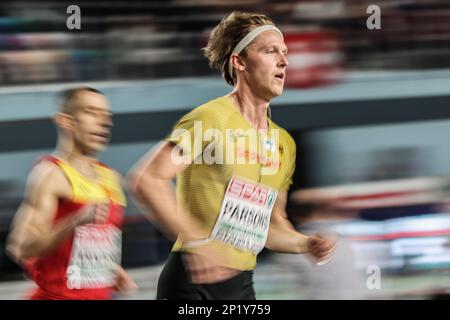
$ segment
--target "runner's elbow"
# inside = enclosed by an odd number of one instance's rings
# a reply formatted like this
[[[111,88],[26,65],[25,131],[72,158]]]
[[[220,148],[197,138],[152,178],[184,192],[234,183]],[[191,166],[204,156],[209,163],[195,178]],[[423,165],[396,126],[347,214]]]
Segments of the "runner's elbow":
[[[139,176],[135,170],[132,170],[126,175],[125,180],[126,186],[129,192],[133,194],[134,195],[136,195],[138,190],[138,185],[140,177]]]
[[[27,253],[23,245],[19,245],[18,243],[11,241],[10,240],[7,244],[5,249],[6,253],[11,259],[12,260],[18,264],[30,257],[30,256],[25,253]]]
[[[127,180],[126,178],[128,190],[137,198],[140,198],[144,193],[148,192],[153,188],[149,188],[152,184],[153,177],[152,176],[149,172],[145,172],[133,170],[127,176]]]
[[[14,261],[17,261],[19,257],[19,253],[17,248],[14,244],[10,243],[7,243],[6,246],[5,251],[8,256]]]

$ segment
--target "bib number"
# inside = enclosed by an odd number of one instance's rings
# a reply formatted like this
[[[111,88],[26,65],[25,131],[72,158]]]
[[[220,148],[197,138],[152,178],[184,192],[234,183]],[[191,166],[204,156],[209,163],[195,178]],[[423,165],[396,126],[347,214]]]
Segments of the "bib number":
[[[66,271],[67,279],[67,287],[70,289],[83,289],[104,288],[113,286],[116,279],[116,267],[120,264],[121,254],[121,231],[115,227],[110,225],[92,225],[79,226],[75,230],[72,251],[68,267]]]
[[[219,216],[211,234],[211,237],[245,251],[250,251],[256,255],[264,248],[267,238],[271,214],[277,195],[277,191],[262,185],[232,177],[227,187],[221,207]]]

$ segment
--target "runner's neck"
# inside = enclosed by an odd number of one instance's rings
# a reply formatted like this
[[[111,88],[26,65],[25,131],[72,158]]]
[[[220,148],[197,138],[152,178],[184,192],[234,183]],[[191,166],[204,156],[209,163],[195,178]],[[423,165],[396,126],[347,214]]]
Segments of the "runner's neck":
[[[241,114],[253,128],[257,129],[260,131],[267,131],[269,126],[268,123],[267,110],[269,106],[269,103],[248,95],[242,94],[234,90],[230,95],[231,99],[238,110]]]
[[[98,176],[97,177],[97,172],[94,166],[95,159],[89,156],[81,155],[70,153],[61,152],[60,150],[56,150],[53,154],[56,158],[60,159],[66,162],[84,176],[92,180],[97,180]]]

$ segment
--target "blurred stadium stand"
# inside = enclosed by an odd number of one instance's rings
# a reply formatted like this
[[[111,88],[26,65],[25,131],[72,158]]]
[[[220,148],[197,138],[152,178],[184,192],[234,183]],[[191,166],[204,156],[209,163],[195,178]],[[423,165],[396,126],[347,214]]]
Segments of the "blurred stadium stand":
[[[368,15],[365,10],[373,2],[364,0],[348,1],[276,1],[272,0],[230,1],[191,1],[80,1],[82,30],[68,31],[66,27],[66,8],[72,3],[65,1],[25,1],[3,2],[0,6],[0,83],[6,85],[65,82],[70,81],[142,79],[193,76],[213,74],[198,50],[204,45],[208,31],[227,13],[233,10],[257,11],[267,13],[289,34],[301,34],[317,30],[332,30],[339,40],[346,58],[345,67],[352,70],[384,70],[445,68],[450,66],[450,2],[443,0],[377,0],[382,12],[382,29],[377,31],[368,30],[365,25]]]

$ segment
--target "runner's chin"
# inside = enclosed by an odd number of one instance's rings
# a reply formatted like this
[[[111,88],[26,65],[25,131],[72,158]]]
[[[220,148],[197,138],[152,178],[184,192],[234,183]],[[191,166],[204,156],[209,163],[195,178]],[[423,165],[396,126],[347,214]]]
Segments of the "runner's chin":
[[[94,152],[103,151],[107,148],[109,141],[109,139],[104,137],[93,137],[90,141],[89,145],[90,149]]]
[[[274,97],[280,96],[282,94],[284,86],[284,81],[276,78],[271,87],[271,90]]]

